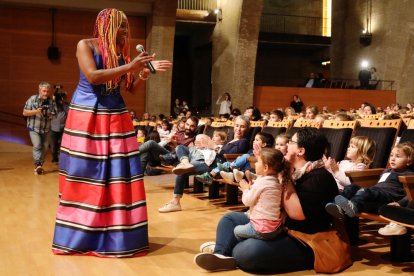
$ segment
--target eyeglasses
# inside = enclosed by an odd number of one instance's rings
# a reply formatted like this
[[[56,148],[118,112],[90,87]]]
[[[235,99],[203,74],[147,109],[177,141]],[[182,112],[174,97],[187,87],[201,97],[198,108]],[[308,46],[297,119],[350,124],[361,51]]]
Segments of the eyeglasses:
[[[299,142],[294,141],[290,139],[289,138],[288,144],[296,144]]]

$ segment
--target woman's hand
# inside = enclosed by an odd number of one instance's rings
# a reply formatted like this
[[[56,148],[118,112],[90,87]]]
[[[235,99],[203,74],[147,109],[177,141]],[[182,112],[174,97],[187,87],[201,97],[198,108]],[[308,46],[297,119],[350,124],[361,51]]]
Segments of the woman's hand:
[[[154,56],[147,56],[149,55],[145,52],[142,52],[129,63],[130,67],[130,71],[135,72],[143,70],[145,67],[146,69],[146,63],[147,63],[153,60]],[[148,71],[150,70],[148,69],[147,69]]]
[[[172,63],[170,61],[166,60],[153,60],[152,63],[156,71],[160,71],[162,72],[167,70],[171,68],[172,67]],[[155,56],[154,54],[153,56]]]

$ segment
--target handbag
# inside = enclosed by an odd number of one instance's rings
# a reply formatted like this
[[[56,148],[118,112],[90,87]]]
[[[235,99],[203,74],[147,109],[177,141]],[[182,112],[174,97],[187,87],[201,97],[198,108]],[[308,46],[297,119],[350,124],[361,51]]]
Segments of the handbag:
[[[342,271],[352,265],[349,240],[347,236],[334,228],[312,234],[309,234],[294,230],[288,230],[288,235],[296,239],[309,246],[314,251],[314,268],[315,272],[326,273],[334,273]]]

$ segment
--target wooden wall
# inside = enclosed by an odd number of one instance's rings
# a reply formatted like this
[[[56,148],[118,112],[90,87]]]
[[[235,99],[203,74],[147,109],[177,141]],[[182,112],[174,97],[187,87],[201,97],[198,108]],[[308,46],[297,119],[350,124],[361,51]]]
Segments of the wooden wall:
[[[47,48],[51,45],[52,37],[52,23],[50,10],[45,8],[13,7],[0,5],[1,14],[0,19],[0,36],[3,40],[0,44],[0,84],[2,96],[0,103],[0,132],[4,135],[8,124],[18,124],[22,125],[23,119],[20,118],[26,100],[32,95],[38,93],[38,83],[45,80],[53,85],[59,84],[63,85],[63,89],[68,92],[70,99],[77,85],[79,77],[79,71],[76,56],[76,45],[80,39],[92,37],[95,19],[98,12],[66,10],[57,10],[55,14],[55,45],[59,48],[61,56],[58,61],[50,61],[47,56]],[[129,16],[131,38],[131,57],[136,55],[135,45],[139,43],[145,45],[146,31],[146,18]],[[145,88],[136,95],[123,95],[130,110],[134,110],[139,114],[143,114],[145,107]]]
[[[323,106],[327,106],[330,111],[334,111],[342,108],[347,109],[360,107],[361,103],[368,102],[376,106],[384,107],[393,103],[396,103],[396,91],[392,90],[370,90],[348,89],[311,88],[295,87],[256,86],[254,96],[254,105],[258,107],[262,112],[270,111],[275,108],[282,107],[284,108],[289,106],[292,100],[294,95],[298,95],[302,100],[305,106],[312,105],[316,105],[321,111]]]

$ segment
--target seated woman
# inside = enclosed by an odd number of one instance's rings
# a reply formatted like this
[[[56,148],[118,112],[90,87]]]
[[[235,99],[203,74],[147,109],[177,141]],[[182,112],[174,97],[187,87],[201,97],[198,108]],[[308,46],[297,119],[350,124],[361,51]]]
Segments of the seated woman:
[[[214,162],[210,167],[205,165],[204,159],[197,157],[197,159],[192,160],[189,155],[189,151],[182,148],[181,155],[180,157],[177,149],[177,156],[180,162],[176,167],[175,171],[177,175],[174,190],[173,199],[162,207],[158,209],[160,213],[164,213],[177,211],[181,211],[181,207],[180,203],[186,183],[188,183],[190,175],[195,175],[204,173],[208,171],[217,164]],[[217,155],[215,161],[220,160],[224,160],[224,154],[233,154],[246,153],[249,149],[249,142],[246,138],[249,132],[250,122],[248,117],[241,115],[236,118],[234,126],[234,136],[233,140],[224,145],[221,150]],[[200,164],[201,161],[204,165]]]
[[[295,180],[295,187],[288,185],[283,197],[284,208],[287,214],[285,224],[288,228],[310,234],[330,229],[331,217],[325,212],[325,205],[332,200],[338,194],[338,190],[335,179],[325,168],[321,159],[328,144],[326,138],[316,130],[307,128],[302,128],[290,140],[285,158],[295,169],[293,176]],[[210,271],[240,268],[249,272],[266,273],[281,273],[293,271],[309,270],[313,268],[314,256],[312,249],[285,233],[281,233],[277,238],[270,240],[249,239],[241,241],[237,240],[233,233],[235,226],[247,224],[250,220],[242,213],[232,212],[224,215],[218,224],[215,243],[210,243],[204,250],[214,247],[213,253],[201,253],[195,256],[195,263],[201,267]]]

